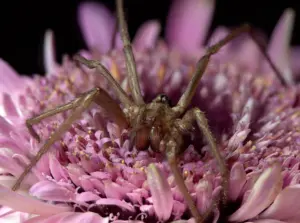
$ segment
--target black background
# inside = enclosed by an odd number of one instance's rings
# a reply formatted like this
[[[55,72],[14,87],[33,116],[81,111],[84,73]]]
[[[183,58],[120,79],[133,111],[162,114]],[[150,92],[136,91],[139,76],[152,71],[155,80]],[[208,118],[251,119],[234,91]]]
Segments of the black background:
[[[30,0],[24,1],[4,1],[1,3],[0,16],[0,25],[1,29],[0,38],[0,57],[7,61],[19,72],[23,74],[43,73],[42,58],[42,47],[44,31],[48,28],[54,29],[57,52],[57,57],[59,62],[63,53],[74,54],[80,49],[85,47],[77,22],[77,8],[80,3],[85,1],[76,0],[46,1],[34,1]],[[274,27],[285,8],[292,7],[296,12],[296,21],[292,43],[294,45],[300,45],[300,5],[299,0],[287,0],[283,1],[265,0],[217,0],[215,13],[211,30],[219,25],[234,26],[247,22],[263,30],[269,35]],[[125,0],[126,14],[129,27],[130,35],[133,36],[138,27],[145,21],[151,19],[159,19],[163,26],[172,0]],[[114,10],[114,0],[98,0],[106,5],[112,10]]]

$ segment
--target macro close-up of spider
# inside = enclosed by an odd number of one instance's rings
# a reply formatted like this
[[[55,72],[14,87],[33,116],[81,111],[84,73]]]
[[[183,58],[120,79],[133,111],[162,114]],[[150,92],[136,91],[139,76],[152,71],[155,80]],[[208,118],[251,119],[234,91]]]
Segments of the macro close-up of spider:
[[[123,0],[116,0],[119,31],[122,39],[124,55],[126,63],[128,81],[131,94],[127,94],[120,85],[113,77],[111,73],[101,63],[96,60],[90,60],[80,55],[76,55],[74,59],[80,67],[83,65],[91,69],[95,69],[97,73],[105,78],[116,97],[117,101],[112,97],[102,88],[96,87],[87,92],[83,92],[81,95],[70,102],[44,112],[27,120],[26,125],[31,135],[39,142],[43,141],[34,129],[34,125],[39,123],[44,119],[65,111],[70,110],[69,116],[50,136],[44,143],[34,158],[18,178],[12,189],[17,191],[26,176],[55,142],[59,140],[71,127],[75,120],[79,119],[84,111],[90,108],[91,103],[95,103],[109,113],[109,118],[122,129],[128,129],[130,133],[130,145],[138,150],[148,150],[150,147],[152,151],[163,154],[168,163],[176,184],[182,194],[191,214],[195,219],[197,223],[203,223],[211,213],[214,207],[220,205],[226,207],[228,199],[228,195],[229,171],[225,159],[220,153],[218,143],[210,129],[209,124],[205,115],[198,107],[190,107],[191,102],[200,81],[210,61],[211,56],[218,53],[221,48],[234,39],[242,34],[246,34],[250,36],[252,41],[257,45],[261,53],[272,68],[276,77],[284,87],[286,85],[285,81],[279,71],[266,52],[265,46],[260,43],[251,27],[247,24],[235,29],[222,39],[216,43],[208,47],[205,54],[199,59],[191,79],[176,105],[171,107],[170,100],[166,94],[160,94],[151,101],[147,103],[143,98],[136,66],[135,57],[130,42],[123,9]],[[198,209],[184,182],[182,174],[178,166],[178,159],[186,147],[184,145],[185,137],[190,135],[196,127],[200,129],[204,138],[208,144],[211,153],[217,162],[222,178],[222,192],[219,199],[213,201],[208,211],[202,214]]]
[[[297,44],[298,34],[297,6],[289,2],[281,2],[279,11],[257,2],[202,0],[181,0],[153,1],[125,0],[67,1],[44,1],[40,3],[18,2],[4,8],[12,14],[8,22],[4,17],[3,30],[17,29],[1,34],[0,83],[0,222],[29,223],[202,223],[298,223],[300,219],[300,127],[300,68],[299,64],[300,48]]]

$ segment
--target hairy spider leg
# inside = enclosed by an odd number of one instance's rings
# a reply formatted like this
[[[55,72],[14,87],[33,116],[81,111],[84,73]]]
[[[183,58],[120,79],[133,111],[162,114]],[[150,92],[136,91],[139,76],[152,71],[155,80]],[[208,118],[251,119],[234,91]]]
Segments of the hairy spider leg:
[[[142,95],[139,83],[135,59],[133,53],[131,44],[129,38],[128,30],[126,22],[125,22],[123,6],[123,0],[116,0],[118,20],[119,26],[120,31],[123,44],[123,49],[126,62],[127,72],[130,88],[134,101],[137,105],[141,105],[145,104]]]

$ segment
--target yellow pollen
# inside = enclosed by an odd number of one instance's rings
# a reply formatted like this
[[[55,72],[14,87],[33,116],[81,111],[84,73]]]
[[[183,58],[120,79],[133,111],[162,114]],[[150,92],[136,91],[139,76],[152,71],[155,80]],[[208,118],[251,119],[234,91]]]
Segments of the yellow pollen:
[[[251,148],[252,151],[256,149],[257,148],[254,144]]]
[[[122,162],[120,163],[125,164],[125,161],[123,160],[120,161]]]
[[[115,80],[119,82],[121,78],[120,79],[120,74],[118,70],[117,64],[113,61],[112,62],[110,71]]]
[[[165,66],[163,65],[161,65],[158,71],[158,76],[160,81],[162,81],[165,75]]]
[[[285,105],[281,106],[275,109],[275,113],[279,113],[283,110],[285,106],[283,106]]]
[[[249,140],[246,144],[245,146],[249,147],[248,146],[250,147],[253,143],[252,140]]]
[[[183,174],[186,178],[189,174],[189,171],[185,170]]]
[[[258,86],[263,85],[261,86],[266,87],[270,86],[271,82],[268,80],[264,78],[258,77],[260,78],[256,78],[254,82],[255,84],[256,85]]]
[[[300,111],[296,111],[291,117],[291,119],[294,119],[299,117],[300,115]]]
[[[69,82],[74,83],[75,79],[75,75],[71,75],[69,79]]]

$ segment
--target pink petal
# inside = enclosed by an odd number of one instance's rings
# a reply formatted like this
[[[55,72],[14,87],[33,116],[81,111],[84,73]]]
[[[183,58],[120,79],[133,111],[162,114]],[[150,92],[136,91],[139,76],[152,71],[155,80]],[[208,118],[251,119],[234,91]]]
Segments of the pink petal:
[[[270,205],[274,200],[278,194],[281,190],[283,182],[281,175],[281,168],[280,164],[276,163],[264,171],[254,185],[254,186],[247,199],[237,211],[232,214],[229,218],[230,221],[244,221],[248,219],[254,218],[256,216]]]
[[[52,153],[49,158],[49,163],[51,174],[56,181],[65,180],[69,179],[68,178],[68,174],[66,168],[62,166],[55,156]]]
[[[120,199],[106,198],[102,198],[96,201],[97,206],[98,205],[114,205],[119,207],[125,210],[127,210],[131,212],[135,212],[135,210],[133,206],[131,204],[124,201],[118,200]]]
[[[291,49],[291,68],[294,75],[296,75],[294,79],[299,78],[300,74],[300,62],[299,64],[300,56],[300,46],[296,46]]]
[[[54,73],[57,66],[56,61],[55,43],[53,31],[51,30],[47,30],[44,37],[44,64],[45,72],[48,74],[52,74]]]
[[[253,187],[261,174],[260,170],[255,172],[251,172],[247,174],[247,180],[241,192],[241,193],[245,193],[250,190],[252,190]]]
[[[248,222],[245,223],[287,223],[282,221],[271,219],[261,219],[259,220]]]
[[[75,164],[70,163],[67,167],[69,176],[73,182],[74,184],[79,185],[81,184],[80,177],[86,174],[84,170],[82,168]]]
[[[4,107],[5,115],[8,116],[12,116],[19,117],[19,114],[15,105],[10,95],[6,93],[3,94],[3,98],[2,102]]]
[[[237,200],[246,181],[246,173],[242,164],[238,162],[236,163],[235,163],[231,169],[230,173],[229,188],[229,196],[230,200],[234,201]]]
[[[181,215],[187,210],[187,205],[184,203],[180,202],[176,200],[172,201],[174,202],[172,210],[172,215],[174,215],[176,220],[176,217],[178,218],[180,218],[176,216],[182,216]]]
[[[19,211],[32,214],[43,215],[51,215],[63,212],[69,211],[73,208],[70,207],[57,205],[53,205],[42,202],[31,197],[22,195],[12,191],[9,189],[0,185],[0,205],[8,206],[9,207],[16,211]]]
[[[76,197],[76,201],[79,202],[86,202],[99,200],[100,198],[99,196],[91,192],[82,192],[84,193],[77,194]]]
[[[10,132],[14,131],[14,127],[4,118],[1,115],[0,118],[0,137],[1,135],[9,137],[10,136]]]
[[[4,169],[5,169],[6,172],[16,176],[20,175],[23,171],[24,170],[24,166],[20,165],[20,163],[15,160],[17,159],[13,159],[8,153],[10,153],[5,151],[6,150],[2,150],[0,154],[0,167]],[[24,178],[24,183],[28,185],[28,184],[31,185],[37,181],[37,177],[32,173],[29,173],[25,179]],[[18,156],[21,157],[21,155]],[[13,155],[16,156],[18,155]]]
[[[66,212],[64,213],[63,213],[48,217],[40,217],[40,216],[32,218],[31,219],[24,222],[25,223],[71,223],[69,222],[76,223],[83,223],[81,222],[88,223],[109,223],[109,219],[108,217],[104,218],[97,214],[92,212],[79,213],[73,212]]]
[[[282,74],[284,78],[288,83],[292,83],[293,79],[291,71],[290,56],[290,43],[293,30],[295,13],[292,9],[286,9],[281,17],[272,34],[270,42],[268,48],[268,52],[273,61],[282,73]],[[270,69],[269,65],[267,69]]]
[[[117,220],[113,221],[113,223],[145,223],[143,221],[133,220]]]
[[[0,137],[0,148],[6,148],[10,149],[13,153],[23,154],[24,152],[16,143],[15,141],[7,137],[3,136],[4,137]]]
[[[235,50],[234,53],[235,62],[237,63],[244,68],[249,69],[251,69],[251,71],[255,71],[260,67],[259,65],[262,58],[259,50],[256,43],[255,43],[251,37],[246,36],[240,38],[241,43],[236,45],[238,45],[238,49]]]
[[[158,39],[160,33],[161,27],[158,21],[152,20],[144,23],[138,30],[134,38],[133,43],[134,47],[139,50],[141,50],[150,49],[154,47],[156,42]]]
[[[0,59],[0,93],[5,92],[9,93],[10,94],[13,92],[11,91],[16,91],[20,90],[24,88],[24,81],[22,77],[18,75],[16,71],[6,62],[4,60]]]
[[[173,197],[171,191],[171,189],[167,181],[167,178],[163,176],[163,174],[160,169],[155,166],[157,165],[151,164],[150,164],[147,169],[147,181],[152,196],[154,209],[156,214],[160,220],[168,220],[170,217],[172,211],[173,203]]]
[[[282,190],[276,198],[273,204],[265,211],[259,216],[263,218],[268,218],[286,220],[296,218],[300,219],[300,186],[299,184],[297,185],[289,186]]]
[[[197,204],[197,207],[200,212],[201,213],[205,213],[206,210],[210,207],[212,198],[213,186],[210,181],[202,179],[203,180],[200,180],[196,187]]]
[[[104,5],[96,3],[88,2],[90,3],[82,3],[79,7],[79,23],[86,43],[90,50],[96,50],[104,54],[108,52],[111,48],[113,37],[115,26],[115,19],[111,13],[106,9]]]
[[[126,193],[130,192],[130,189],[126,187],[122,187],[122,186],[114,182],[108,181],[104,183],[104,191],[107,198],[110,198],[123,199]]]
[[[10,176],[0,175],[0,185],[4,186],[8,188],[14,187],[12,186],[15,184],[16,178],[12,176]],[[32,185],[25,182],[23,183],[22,183],[18,191],[22,192],[26,192],[27,194],[27,192],[31,186]]]
[[[40,199],[52,201],[60,201],[67,202],[74,201],[75,199],[75,191],[71,191],[68,189],[53,182],[45,180],[46,181],[41,181],[32,186],[29,193],[34,196]]]
[[[13,210],[9,208],[5,207],[2,206],[0,209],[0,221],[1,223],[18,222],[24,222],[24,220],[29,218],[29,214],[20,212],[16,212]]]
[[[212,46],[212,45],[217,43],[218,42],[222,39],[226,37],[227,34],[229,34],[229,30],[225,27],[219,26],[221,27],[218,27],[214,30],[209,39],[207,44],[208,46]],[[224,57],[224,56],[228,57],[228,52],[231,44],[229,43],[222,47],[219,51],[214,57]]]
[[[166,37],[171,47],[177,48],[185,53],[192,52],[201,47],[205,40],[211,21],[214,9],[214,0],[175,0],[171,8],[168,18],[166,32]]]

